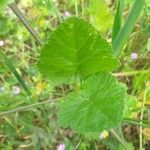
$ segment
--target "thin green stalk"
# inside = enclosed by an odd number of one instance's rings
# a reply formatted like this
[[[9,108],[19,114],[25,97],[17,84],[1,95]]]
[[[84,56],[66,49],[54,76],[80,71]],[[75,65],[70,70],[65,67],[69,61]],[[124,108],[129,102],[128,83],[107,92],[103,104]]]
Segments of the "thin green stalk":
[[[56,5],[55,2],[52,2],[52,7],[53,5],[54,14],[55,12],[60,23],[61,21],[62,23],[62,20],[59,10]]]
[[[75,8],[76,16],[78,17],[79,16],[78,11],[78,0],[75,0]]]
[[[137,75],[140,74],[146,74],[150,73],[150,70],[139,70],[135,71],[124,72],[116,73],[112,74],[117,77],[131,76]]]
[[[4,117],[5,121],[13,128],[16,130],[16,126],[11,122],[13,121],[10,121],[10,119],[6,117]]]
[[[79,142],[78,143],[75,147],[75,150],[77,150],[81,143],[83,139],[83,135],[82,134],[80,139],[79,137]]]
[[[1,48],[0,50],[0,55],[1,57],[4,61],[8,67],[15,76],[19,82],[20,83],[27,94],[29,98],[31,95],[31,93],[29,89],[24,81],[20,75],[12,64],[7,57],[3,52]]]
[[[19,9],[15,3],[11,3],[9,6],[10,8],[16,15],[26,28],[34,38],[38,44],[42,45],[42,42],[40,38],[36,32],[32,27],[25,17]]]
[[[62,99],[58,99],[54,100],[49,100],[41,102],[36,103],[29,105],[21,107],[11,110],[3,112],[0,113],[0,117],[3,116],[9,115],[9,114],[22,111],[35,107],[40,106],[38,105],[43,105],[48,103],[52,103],[60,101]]]
[[[140,121],[141,120],[136,120],[129,118],[124,118],[123,121],[123,123],[128,124],[137,125],[135,126],[140,126],[148,128],[150,128],[150,122],[144,120]]]
[[[140,123],[142,123],[144,112],[144,107],[146,99],[147,93],[149,91],[145,90],[144,94],[144,98],[143,98],[141,112],[140,119]],[[144,149],[143,148],[143,139],[142,130],[143,130],[142,126],[140,126],[140,131],[139,136],[140,142],[139,144],[140,150]]]
[[[129,150],[127,145],[125,141],[121,138],[115,130],[116,129],[112,129],[110,132],[114,137],[115,138],[116,138],[119,143],[123,146],[125,150]]]

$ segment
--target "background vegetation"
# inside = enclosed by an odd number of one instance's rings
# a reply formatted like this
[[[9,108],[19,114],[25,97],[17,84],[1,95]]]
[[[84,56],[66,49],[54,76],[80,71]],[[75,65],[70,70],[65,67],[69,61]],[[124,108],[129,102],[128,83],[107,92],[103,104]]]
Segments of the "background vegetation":
[[[40,51],[41,46],[37,44],[30,34],[14,14],[8,6],[0,9],[0,46],[8,57],[10,61],[15,67],[27,84],[32,94],[32,98],[28,97],[19,83],[6,64],[6,61],[2,55],[0,55],[0,149],[5,150],[23,149],[28,150],[34,149],[39,150],[43,149],[45,150],[54,149],[63,150],[64,146],[66,150],[80,149],[78,150],[101,150],[106,149],[119,150],[123,149],[119,143],[106,131],[97,135],[81,135],[76,133],[69,129],[62,130],[57,122],[57,103],[48,103],[40,105],[19,111],[18,108],[53,99],[64,96],[70,91],[71,87],[65,86],[53,87],[50,81],[49,81],[40,75],[36,68],[36,64]],[[128,101],[127,116],[133,119],[143,119],[150,120],[150,38],[150,1],[146,0],[143,10],[130,37],[130,39],[124,48],[120,60],[122,64],[115,73],[119,80],[127,84],[128,88],[128,93],[132,95]],[[39,35],[43,43],[46,43],[51,32],[64,20],[71,16],[78,16],[88,20],[96,27],[109,42],[111,42],[112,30],[114,15],[116,11],[117,4],[117,0],[50,0],[17,0],[16,2],[19,8],[27,18]],[[139,149],[139,145],[142,143],[144,150],[150,150],[150,129],[132,125],[126,125],[122,126],[124,138],[127,140],[129,149]],[[129,13],[134,0],[126,0],[123,14],[124,20]],[[16,110],[14,112],[9,110]]]

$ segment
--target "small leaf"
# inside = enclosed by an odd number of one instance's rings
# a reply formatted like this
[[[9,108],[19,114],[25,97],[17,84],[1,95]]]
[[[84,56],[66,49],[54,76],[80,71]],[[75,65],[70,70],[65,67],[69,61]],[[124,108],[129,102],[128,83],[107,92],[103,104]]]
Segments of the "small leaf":
[[[112,71],[116,68],[118,64],[118,60],[112,56],[112,47],[103,39],[102,38],[99,33],[96,29],[92,27],[92,25],[85,21],[79,18],[73,17],[71,17],[59,26],[51,35],[47,43],[42,50],[41,53],[37,66],[40,72],[50,78],[53,82],[57,81],[60,82],[69,81],[75,78],[76,79],[80,77],[82,76],[80,75],[88,75],[93,74],[100,71]]]
[[[99,132],[105,130],[110,129],[120,124],[123,116],[124,104],[124,100],[126,95],[125,88],[122,84],[117,83],[116,79],[111,74],[107,73],[100,73],[91,76],[81,84],[81,88],[80,91],[70,94],[59,106],[59,112],[58,116],[60,124],[64,127],[70,127],[75,130],[82,133],[89,132]]]
[[[128,118],[126,117],[130,118],[134,115],[133,114],[138,112],[139,110],[138,106],[138,102],[134,96],[127,95],[125,99],[124,107],[125,105],[124,110],[124,117],[125,117]]]

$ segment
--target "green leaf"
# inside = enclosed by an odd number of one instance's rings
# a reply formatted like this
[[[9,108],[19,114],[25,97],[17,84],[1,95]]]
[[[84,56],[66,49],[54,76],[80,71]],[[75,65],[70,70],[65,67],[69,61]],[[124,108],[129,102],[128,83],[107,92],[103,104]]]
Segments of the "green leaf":
[[[123,14],[124,4],[125,0],[119,0],[116,13],[113,26],[112,37],[112,42],[114,40],[120,30],[122,26],[122,20]]]
[[[125,87],[117,82],[115,77],[108,73],[100,73],[91,76],[81,84],[80,91],[70,94],[59,106],[59,112],[58,116],[60,124],[64,127],[70,127],[75,130],[82,133],[89,132],[98,132],[115,127],[121,123],[123,115],[124,105],[124,100],[126,95],[126,91]]]
[[[105,32],[109,30],[109,28],[110,30],[113,24],[113,14],[110,10],[106,2],[106,0],[90,0],[90,4],[89,11],[90,17],[93,24],[96,28],[97,29],[103,32]]]
[[[7,2],[7,0],[1,0],[0,3],[0,8],[2,8]]]
[[[138,107],[138,103],[137,99],[133,96],[127,95],[125,99],[125,103],[123,104],[125,104],[124,111],[124,117],[132,118],[134,113],[137,113],[139,109]]]
[[[117,35],[115,39],[113,41],[113,47],[115,56],[117,56],[118,57],[121,53],[121,51],[128,39],[131,33],[138,18],[140,14],[144,4],[144,0],[136,0],[132,9],[124,25]]]
[[[41,55],[37,64],[37,66],[40,72],[51,79],[54,83],[55,82],[57,81],[61,83],[67,80],[77,79],[83,75],[85,76],[88,75],[93,74],[100,71],[112,71],[116,68],[118,64],[118,60],[112,56],[112,50],[111,46],[107,43],[107,41],[102,38],[99,33],[96,29],[92,27],[92,25],[85,21],[79,18],[73,17],[71,17],[59,26],[51,35],[48,41],[48,42],[44,47],[41,52]]]
[[[2,8],[4,8],[9,4],[15,0],[0,0],[0,12]]]

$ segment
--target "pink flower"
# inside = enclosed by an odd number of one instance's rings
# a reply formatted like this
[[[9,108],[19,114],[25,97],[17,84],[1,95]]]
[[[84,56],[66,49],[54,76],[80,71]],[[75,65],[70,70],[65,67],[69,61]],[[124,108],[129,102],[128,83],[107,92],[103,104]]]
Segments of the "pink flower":
[[[136,59],[138,58],[138,54],[134,52],[134,53],[131,54],[131,59],[135,60]]]
[[[65,11],[64,14],[65,17],[70,17],[71,15],[69,11]]]
[[[13,94],[17,95],[20,94],[21,90],[18,86],[13,86],[12,89]]]
[[[60,144],[57,146],[57,150],[65,150],[65,144],[63,142],[62,144]]]

